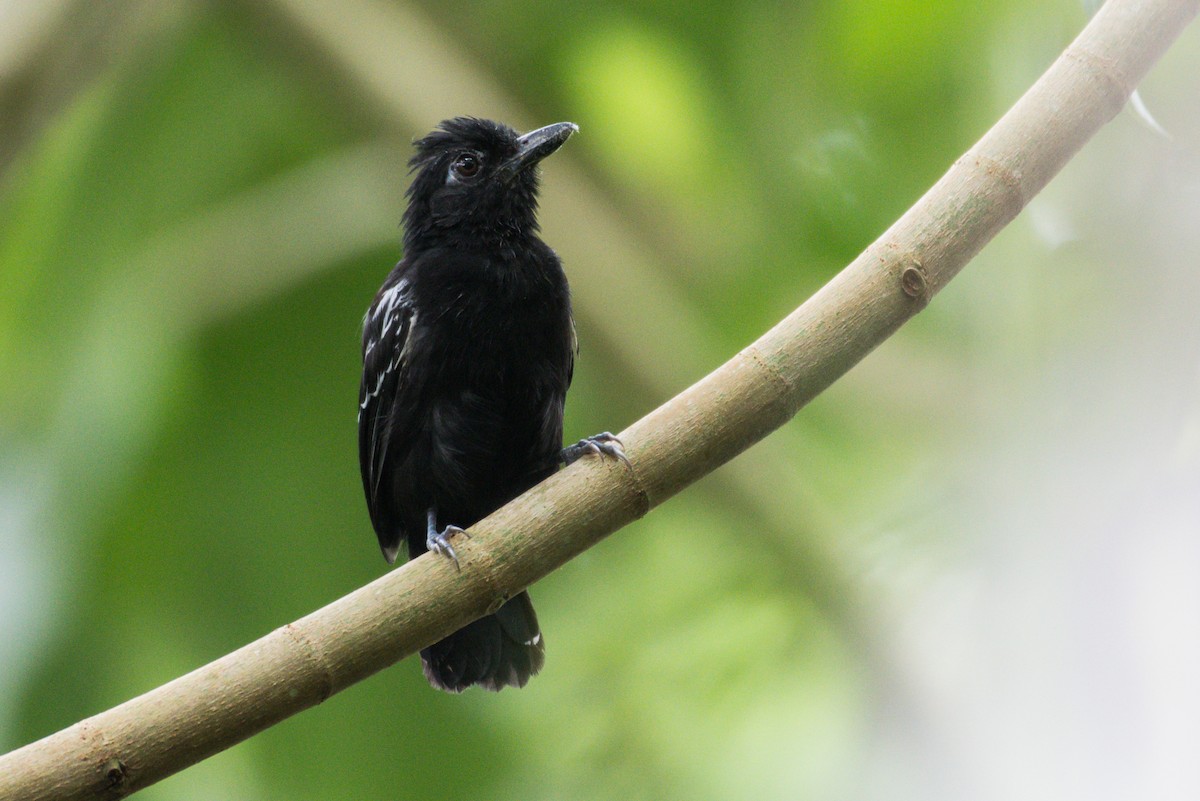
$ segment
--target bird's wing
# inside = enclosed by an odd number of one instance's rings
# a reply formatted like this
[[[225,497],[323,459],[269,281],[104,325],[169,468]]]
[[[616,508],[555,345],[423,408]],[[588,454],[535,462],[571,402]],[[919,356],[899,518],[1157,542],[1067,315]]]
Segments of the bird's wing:
[[[397,270],[385,283],[366,315],[363,328],[363,375],[360,387],[358,420],[360,461],[363,484],[371,519],[389,562],[394,560],[401,539],[397,511],[393,509],[392,493],[388,476],[410,447],[414,426],[405,411],[414,405],[403,401],[409,374],[409,357],[416,317],[409,281],[403,277],[404,270]]]

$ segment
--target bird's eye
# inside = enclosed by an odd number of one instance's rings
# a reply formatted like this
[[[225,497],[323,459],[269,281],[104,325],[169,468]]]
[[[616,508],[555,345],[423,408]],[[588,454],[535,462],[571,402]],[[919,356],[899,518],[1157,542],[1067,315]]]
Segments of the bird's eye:
[[[481,166],[479,158],[473,154],[465,153],[458,156],[452,164],[452,170],[455,176],[461,179],[470,179],[479,173]]]

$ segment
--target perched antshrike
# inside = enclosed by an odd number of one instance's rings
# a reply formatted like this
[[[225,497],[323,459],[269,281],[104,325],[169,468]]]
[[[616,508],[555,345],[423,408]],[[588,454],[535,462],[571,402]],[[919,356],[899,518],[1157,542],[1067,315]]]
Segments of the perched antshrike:
[[[563,402],[571,380],[576,344],[568,285],[558,257],[537,235],[537,163],[561,146],[578,127],[571,123],[558,123],[521,135],[505,125],[474,118],[455,118],[419,141],[410,165],[415,173],[404,218],[404,258],[388,275],[364,319],[359,435],[361,472],[370,516],[385,557],[391,564],[404,543],[411,559],[430,549],[458,563],[451,538],[566,464],[589,452],[625,459],[618,440],[607,432],[562,449]],[[476,683],[491,690],[524,685],[544,664],[544,643],[529,595],[523,591],[498,609],[421,652],[424,673],[433,686],[456,693]]]

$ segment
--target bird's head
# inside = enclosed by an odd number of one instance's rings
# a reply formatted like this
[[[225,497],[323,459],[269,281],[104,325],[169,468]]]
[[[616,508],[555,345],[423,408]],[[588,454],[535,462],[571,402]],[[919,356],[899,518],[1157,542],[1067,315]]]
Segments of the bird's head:
[[[506,125],[483,119],[460,117],[441,122],[437,129],[415,143],[416,151],[409,164],[416,174],[408,190],[409,204],[404,216],[406,251],[419,243],[435,241],[447,235],[472,237],[484,241],[536,233],[537,163],[558,149],[579,127],[569,122],[556,123],[522,135]]]

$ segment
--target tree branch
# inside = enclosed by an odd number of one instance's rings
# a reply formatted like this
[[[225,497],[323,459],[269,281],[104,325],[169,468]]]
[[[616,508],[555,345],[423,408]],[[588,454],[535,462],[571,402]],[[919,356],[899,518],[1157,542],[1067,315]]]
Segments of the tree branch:
[[[27,800],[121,798],[238,742],[380,670],[476,618],[750,446],[783,423],[921,309],[1046,184],[1081,146],[1122,108],[1137,83],[1196,14],[1200,0],[1109,0],[1076,40],[1014,107],[915,205],[875,243],[801,307],[726,364],[622,433],[633,468],[608,460],[584,460],[550,478],[474,527],[475,537],[458,546],[461,574],[444,559],[421,557],[329,605],[177,680],[0,758],[0,799]]]

